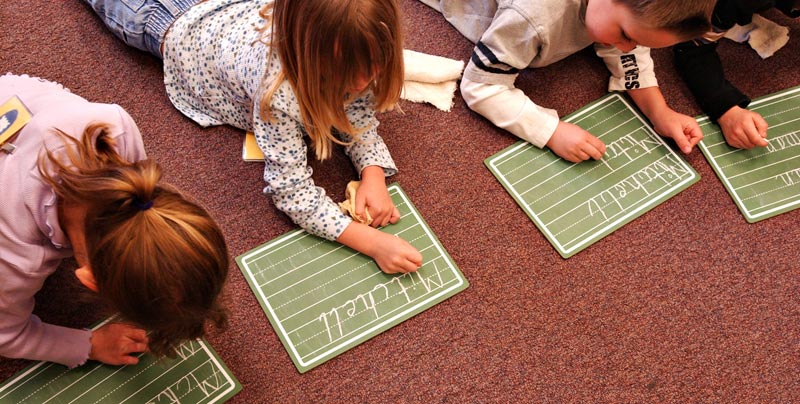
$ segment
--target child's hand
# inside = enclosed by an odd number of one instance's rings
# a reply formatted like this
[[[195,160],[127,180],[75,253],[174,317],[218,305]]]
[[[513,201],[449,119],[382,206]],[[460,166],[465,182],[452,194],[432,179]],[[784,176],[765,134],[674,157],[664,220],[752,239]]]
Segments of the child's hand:
[[[130,325],[121,323],[109,323],[92,332],[91,341],[91,348],[89,359],[98,361],[112,365],[135,365],[140,361],[134,354],[147,351],[148,340],[145,331]]]
[[[662,109],[657,113],[648,115],[657,133],[665,137],[672,138],[683,153],[687,154],[691,153],[693,147],[703,139],[703,135],[698,123],[695,119],[686,115],[677,112],[668,107]]]
[[[364,212],[367,208],[373,220],[370,224],[373,227],[385,226],[390,223],[394,224],[399,220],[400,214],[393,202],[386,186],[384,173],[382,168],[377,166],[368,166],[362,170],[361,177],[361,183],[356,193],[355,204],[355,213],[361,217],[365,217]]]
[[[371,255],[382,271],[388,274],[414,272],[422,265],[422,257],[419,251],[406,241],[399,237],[375,230],[378,234],[374,238],[375,248],[375,253]]]
[[[601,159],[606,150],[605,144],[598,138],[576,125],[561,121],[558,125],[554,133],[546,145],[557,155],[571,162],[577,163],[592,158],[596,160]]]
[[[422,254],[408,242],[400,238],[354,221],[350,223],[336,240],[341,243],[373,258],[383,272],[390,274],[412,272],[416,271],[422,264]]]
[[[768,125],[761,115],[755,112],[735,106],[730,109],[718,119],[719,125],[728,144],[733,147],[744,149],[750,149],[757,146],[764,147],[769,144],[766,140]]]

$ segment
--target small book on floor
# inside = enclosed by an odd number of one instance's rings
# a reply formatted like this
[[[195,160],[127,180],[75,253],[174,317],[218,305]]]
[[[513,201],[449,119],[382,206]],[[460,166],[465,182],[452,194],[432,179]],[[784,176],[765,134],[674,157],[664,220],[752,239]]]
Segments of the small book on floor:
[[[247,162],[256,162],[263,161],[264,157],[263,153],[257,144],[256,139],[253,133],[248,131],[245,135],[243,144],[242,153],[242,159]]]
[[[20,99],[15,96],[0,104],[0,146],[5,152],[12,153],[15,149],[14,145],[8,142],[16,133],[30,121],[31,117],[30,112]]]

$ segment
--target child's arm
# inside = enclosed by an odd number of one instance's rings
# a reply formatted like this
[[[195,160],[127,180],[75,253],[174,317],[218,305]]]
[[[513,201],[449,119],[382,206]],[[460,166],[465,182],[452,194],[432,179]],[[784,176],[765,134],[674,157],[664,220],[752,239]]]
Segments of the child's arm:
[[[671,138],[674,140],[683,153],[689,154],[695,145],[704,137],[698,124],[694,118],[679,113],[671,109],[666,103],[658,87],[649,87],[647,88],[629,90],[628,93],[642,112],[646,115],[653,125],[656,132],[663,136]]]
[[[528,68],[539,57],[552,58],[554,53],[564,51],[551,49],[549,40],[541,37],[541,25],[516,5],[498,7],[489,27],[481,34],[463,74],[460,87],[462,97],[471,109],[488,119],[495,125],[540,148],[547,146],[556,154],[570,161],[577,162],[590,158],[599,159],[605,151],[605,146],[599,139],[577,126],[560,122],[557,111],[538,106],[522,91],[513,87],[520,70]],[[539,55],[544,48],[545,56]]]
[[[717,43],[699,39],[694,41],[681,43],[673,47],[676,67],[700,106],[710,119],[718,123],[728,144],[738,148],[750,148],[767,145],[766,139],[768,126],[765,120],[758,113],[745,109],[751,100],[725,78],[722,64],[716,51]]]
[[[353,221],[336,240],[341,243],[373,258],[384,273],[404,273],[416,271],[422,264],[422,257],[419,251],[401,238]]]
[[[672,110],[666,103],[659,89],[649,48],[638,46],[628,52],[623,52],[612,46],[595,44],[595,50],[598,56],[602,57],[611,74],[609,82],[609,91],[626,91],[640,109],[652,123],[656,132],[663,136],[672,138],[684,153],[690,153],[692,149],[702,138],[702,133],[695,119]]]
[[[38,247],[28,248],[24,245],[15,245],[15,254],[7,254],[0,262],[0,320],[0,356],[14,358],[50,361],[73,367],[83,364],[87,359],[91,348],[90,341],[91,335],[90,331],[59,326],[42,322],[40,318],[32,314],[34,307],[34,297],[46,278],[55,268],[37,268],[33,272],[21,269],[41,264],[42,254]]]
[[[470,108],[488,119],[497,126],[506,130],[537,147],[548,146],[554,153],[571,162],[579,162],[591,158],[600,159],[605,152],[605,146],[601,140],[575,125],[560,121],[555,110],[543,108],[535,104],[520,90],[507,85],[483,83],[471,80],[465,71],[460,87],[463,98]]]
[[[369,128],[355,137],[345,133],[338,133],[339,137],[346,143],[345,152],[350,158],[355,168],[360,174],[361,183],[356,194],[355,205],[355,213],[365,218],[364,209],[368,210],[373,220],[371,224],[374,227],[384,226],[390,223],[396,223],[399,218],[399,212],[396,208],[388,192],[386,185],[386,177],[393,175],[397,172],[396,166],[382,138],[377,131],[379,123],[376,117],[371,93],[367,93],[350,103],[346,108],[347,115],[354,127],[361,128]]]
[[[307,152],[302,133],[298,128],[299,117],[275,111],[276,121],[271,124],[256,118],[254,132],[258,143],[265,156],[264,178],[267,184],[265,192],[270,195],[276,206],[307,232],[331,240],[335,240],[375,259],[381,269],[386,273],[405,272],[417,269],[421,264],[421,255],[416,249],[404,240],[359,223],[353,222],[351,218],[343,213],[323,189],[315,186],[307,162]],[[346,150],[359,171],[363,172],[364,168],[375,165],[383,167],[384,175],[393,174],[396,170],[383,143],[374,128],[361,134],[359,141],[347,146]],[[369,183],[375,181],[371,168],[367,175]],[[356,127],[365,127],[358,122]]]

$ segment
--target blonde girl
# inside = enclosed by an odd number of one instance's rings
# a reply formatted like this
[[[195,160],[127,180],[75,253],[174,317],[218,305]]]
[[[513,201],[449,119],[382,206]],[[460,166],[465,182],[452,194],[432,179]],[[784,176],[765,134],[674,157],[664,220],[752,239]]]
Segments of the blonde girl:
[[[129,115],[117,105],[91,103],[52,82],[10,74],[0,77],[0,101],[16,95],[31,110],[32,120],[9,141],[17,147],[12,153],[0,152],[0,187],[4,193],[0,219],[0,356],[52,361],[75,367],[91,359],[114,365],[138,363],[137,353],[146,351],[170,355],[177,343],[203,336],[208,322],[223,328],[227,317],[219,298],[229,267],[228,253],[220,230],[205,210],[182,196],[178,191],[161,183],[161,171],[156,163],[146,159],[140,132]],[[33,313],[34,297],[46,278],[56,270],[62,258],[73,256],[79,267],[75,272],[79,280],[98,295],[104,308],[119,314],[121,321],[108,323],[94,331],[67,328],[44,323]]]
[[[376,111],[389,110],[398,100],[403,78],[401,21],[396,0],[265,0],[158,1],[145,1],[135,10],[118,1],[86,0],[111,30],[127,43],[163,58],[167,94],[176,108],[202,126],[229,124],[255,133],[257,141],[265,156],[264,191],[282,212],[308,232],[342,243],[374,258],[383,271],[390,273],[415,271],[421,264],[421,254],[406,241],[374,229],[398,221],[399,214],[387,191],[385,178],[398,171],[377,131]],[[373,219],[369,226],[355,222],[341,212],[324,190],[313,185],[304,136],[309,137],[315,158],[322,159],[329,157],[335,144],[342,145],[358,171],[362,181],[356,200],[356,214],[364,217],[367,210]]]

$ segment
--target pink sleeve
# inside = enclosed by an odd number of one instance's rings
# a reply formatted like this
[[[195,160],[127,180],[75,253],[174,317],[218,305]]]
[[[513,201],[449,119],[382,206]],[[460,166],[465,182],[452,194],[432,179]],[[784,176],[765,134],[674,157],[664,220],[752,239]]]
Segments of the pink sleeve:
[[[30,274],[20,270],[5,260],[0,260],[0,270],[3,280],[0,284],[0,355],[13,358],[50,361],[73,367],[83,364],[88,358],[91,347],[90,340],[92,331],[68,328],[45,323],[32,313],[34,305],[34,296],[51,270]]]

